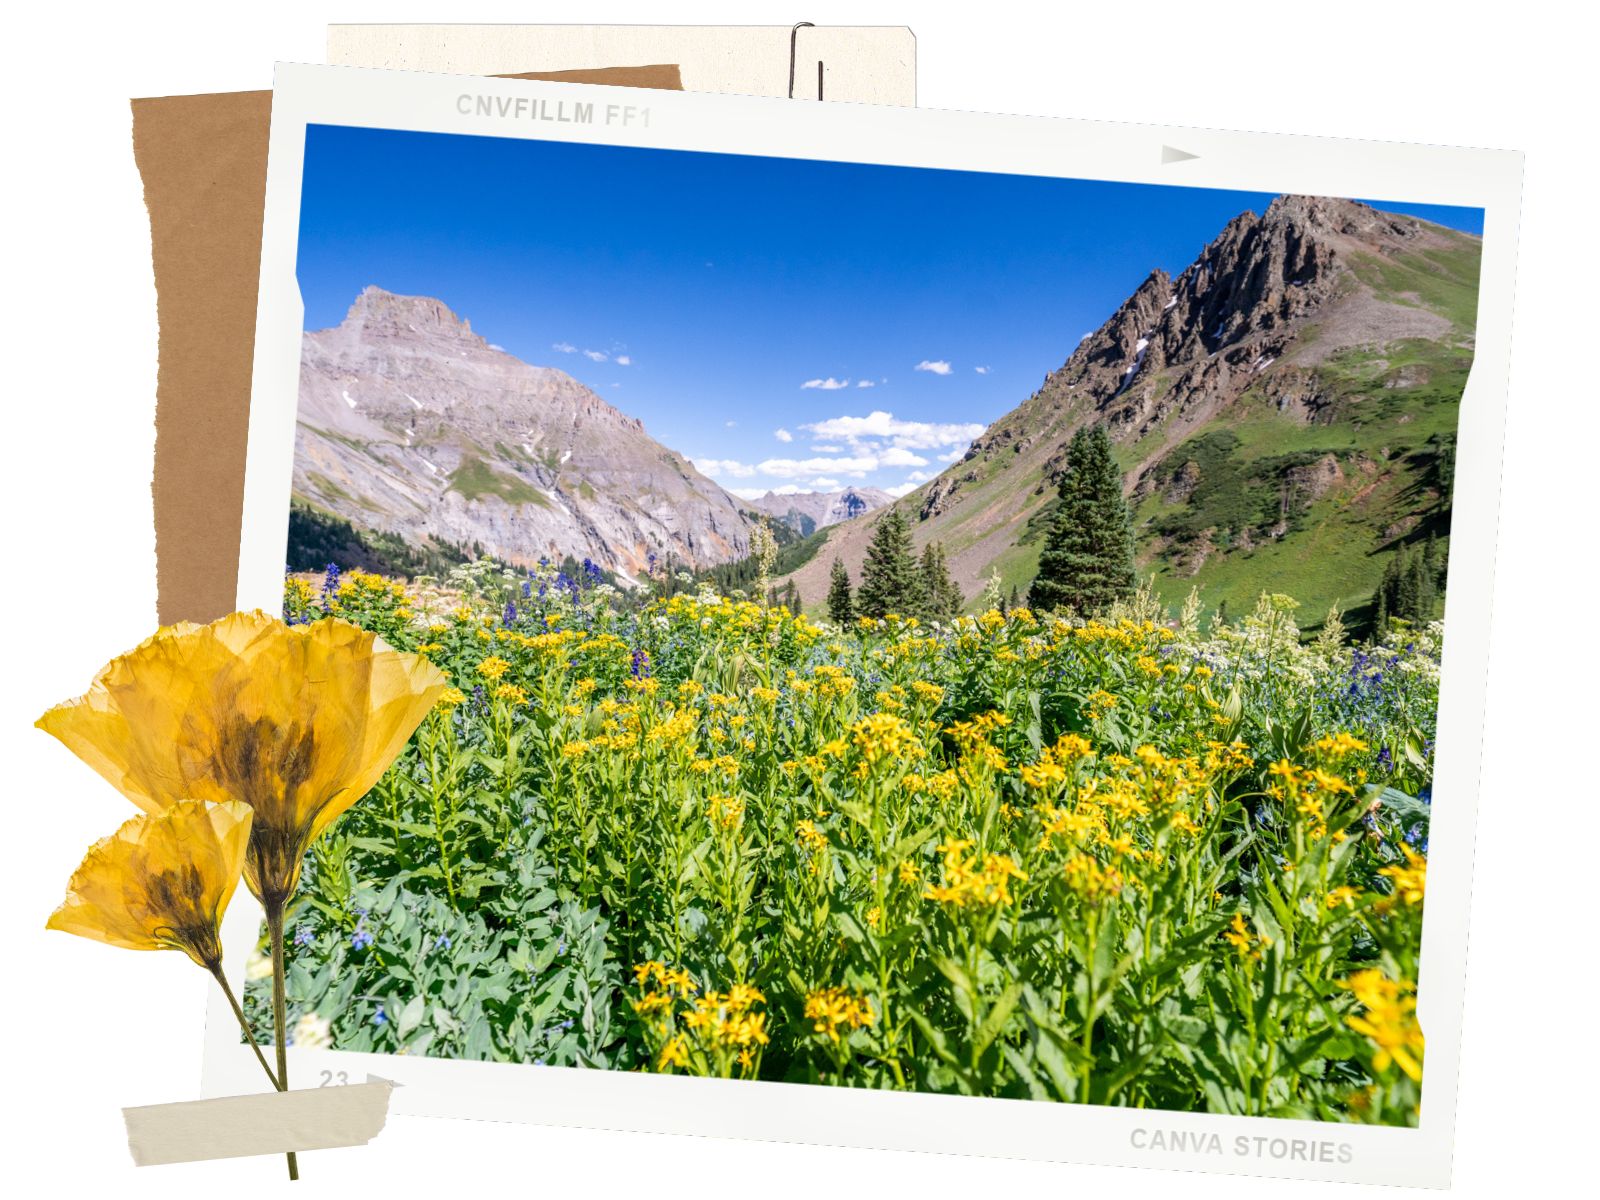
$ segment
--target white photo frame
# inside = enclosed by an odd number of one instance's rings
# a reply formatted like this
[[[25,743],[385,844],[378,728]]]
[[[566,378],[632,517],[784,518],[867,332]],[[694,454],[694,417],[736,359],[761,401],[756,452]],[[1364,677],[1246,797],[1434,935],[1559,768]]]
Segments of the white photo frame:
[[[1450,1183],[1470,890],[1505,411],[1521,169],[1520,153],[1351,140],[701,95],[280,63],[275,82],[237,597],[238,608],[276,611],[281,603],[302,327],[295,269],[305,127],[320,124],[991,172],[1468,206],[1484,209],[1483,246],[1475,356],[1460,410],[1450,574],[1450,606],[1438,717],[1436,789],[1452,798],[1433,817],[1418,1012],[1429,1043],[1420,1125],[1411,1129],[754,1082],[726,1082],[654,1075],[290,1049],[291,1079],[301,1087],[382,1076],[401,1083],[394,1109],[407,1113],[1079,1162],[1441,1187]],[[219,990],[213,989],[206,1034],[204,1090],[208,1096],[259,1090],[258,1069]],[[225,924],[226,963],[239,970],[261,921],[259,906],[242,891]]]

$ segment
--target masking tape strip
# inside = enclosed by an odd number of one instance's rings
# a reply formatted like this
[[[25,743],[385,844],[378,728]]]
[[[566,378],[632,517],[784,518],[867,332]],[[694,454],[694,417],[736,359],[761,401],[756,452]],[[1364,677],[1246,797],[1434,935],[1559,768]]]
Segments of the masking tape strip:
[[[383,1129],[395,1083],[370,1075],[366,1083],[128,1108],[123,1110],[131,1153],[137,1166],[145,1166],[364,1145]]]

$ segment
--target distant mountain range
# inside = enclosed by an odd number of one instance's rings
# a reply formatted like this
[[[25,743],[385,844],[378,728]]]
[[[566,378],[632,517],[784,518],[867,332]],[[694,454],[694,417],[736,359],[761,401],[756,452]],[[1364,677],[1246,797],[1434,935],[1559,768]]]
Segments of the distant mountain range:
[[[807,605],[821,605],[836,556],[858,579],[875,512],[895,503],[909,517],[916,545],[943,542],[954,578],[970,601],[996,571],[1004,588],[1027,590],[1052,511],[1068,438],[1086,422],[1106,425],[1125,473],[1142,568],[1171,601],[1199,584],[1208,602],[1248,607],[1260,589],[1293,593],[1317,619],[1330,603],[1353,606],[1371,594],[1389,557],[1410,540],[1448,536],[1449,492],[1459,403],[1472,359],[1481,239],[1350,201],[1287,196],[1232,220],[1176,279],[1157,269],[1017,407],[991,424],[960,461],[900,500],[868,487],[735,498],[568,374],[523,362],[485,342],[438,300],[366,289],[338,327],[304,335],[294,492],[297,502],[406,544],[474,546],[515,563],[588,556],[630,583],[656,555],[699,570],[745,557],[755,521],[773,518],[801,538],[823,531],[827,543],[791,575]]]
[[[916,544],[944,543],[954,576],[970,600],[993,571],[1024,594],[1034,574],[1070,436],[1086,422],[1104,423],[1114,440],[1134,514],[1140,563],[1165,597],[1176,602],[1198,583],[1208,603],[1247,608],[1261,590],[1291,593],[1315,621],[1334,603],[1352,607],[1368,599],[1388,557],[1407,541],[1448,534],[1449,490],[1459,403],[1472,361],[1481,239],[1352,201],[1284,196],[1265,210],[1235,217],[1176,279],[1154,270],[1096,332],[1084,337],[1027,401],[991,424],[957,463],[896,503],[908,514]],[[858,578],[872,521],[838,526],[820,551],[792,576],[807,603],[821,602],[835,556]]]
[[[745,502],[751,507],[779,520],[802,538],[817,531],[866,514],[891,503],[893,498],[887,492],[871,487],[849,487],[835,491],[769,491],[763,497]]]

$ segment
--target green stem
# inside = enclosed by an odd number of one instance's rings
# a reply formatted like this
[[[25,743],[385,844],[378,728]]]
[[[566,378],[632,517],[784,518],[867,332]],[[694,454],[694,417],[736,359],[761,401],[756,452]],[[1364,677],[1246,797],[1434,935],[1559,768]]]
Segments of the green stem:
[[[1097,997],[1096,964],[1099,916],[1097,911],[1089,922],[1087,933],[1087,975],[1086,984],[1087,1006],[1082,1037],[1082,1047],[1084,1054],[1084,1064],[1082,1068],[1082,1079],[1083,1095],[1080,1102],[1089,1103],[1093,1069],[1093,1034],[1095,1025]]]
[[[265,1058],[239,1002],[227,981],[219,962],[210,968],[212,974],[223,991],[254,1054],[275,1090],[285,1090]]]
[[[279,1090],[287,1090],[285,967],[283,928],[283,901],[279,900],[266,905],[266,918],[269,930],[273,976],[273,1010],[275,1030],[277,1071],[276,1078]],[[290,1151],[286,1156],[289,1177],[291,1181],[299,1178],[296,1152]]]

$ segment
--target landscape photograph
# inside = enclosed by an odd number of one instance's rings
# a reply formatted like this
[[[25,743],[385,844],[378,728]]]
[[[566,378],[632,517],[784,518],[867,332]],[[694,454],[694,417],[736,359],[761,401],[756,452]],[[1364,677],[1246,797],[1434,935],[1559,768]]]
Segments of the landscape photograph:
[[[315,126],[307,132],[297,274],[305,309],[283,598],[289,622],[348,621],[439,667],[452,685],[383,779],[312,848],[289,921],[288,1022],[300,1047],[1407,1127],[1421,1118],[1424,1047],[1417,1002],[1458,415],[1474,353],[1482,211],[1407,203]],[[257,956],[242,1002],[267,1041],[271,988]]]

